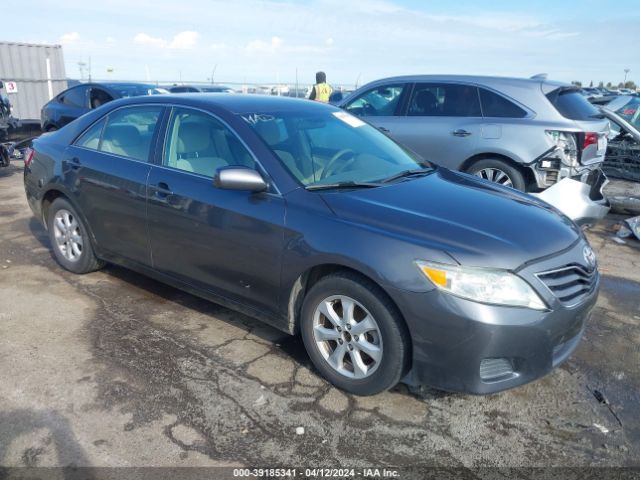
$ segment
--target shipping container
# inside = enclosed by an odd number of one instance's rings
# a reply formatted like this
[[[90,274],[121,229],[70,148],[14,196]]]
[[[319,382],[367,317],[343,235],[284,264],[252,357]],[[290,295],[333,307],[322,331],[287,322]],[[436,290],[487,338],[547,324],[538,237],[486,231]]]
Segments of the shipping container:
[[[0,42],[0,80],[4,82],[4,88],[1,93],[8,96],[13,108],[13,116],[22,120],[39,120],[41,107],[60,92],[66,89],[67,85],[62,48],[60,45],[46,45],[5,42]]]

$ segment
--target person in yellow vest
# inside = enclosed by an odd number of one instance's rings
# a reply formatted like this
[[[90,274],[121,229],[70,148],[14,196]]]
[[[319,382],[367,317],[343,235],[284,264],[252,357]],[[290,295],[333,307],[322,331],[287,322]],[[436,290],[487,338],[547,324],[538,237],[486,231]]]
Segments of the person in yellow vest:
[[[316,83],[312,89],[309,98],[311,100],[319,101],[324,103],[328,103],[333,90],[331,86],[326,82],[326,74],[321,71],[316,73]]]

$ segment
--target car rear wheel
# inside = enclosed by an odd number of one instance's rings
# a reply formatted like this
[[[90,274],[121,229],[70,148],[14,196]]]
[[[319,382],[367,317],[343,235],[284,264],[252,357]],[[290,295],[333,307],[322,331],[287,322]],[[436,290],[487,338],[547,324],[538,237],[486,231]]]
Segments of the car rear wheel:
[[[406,371],[409,359],[410,340],[403,321],[395,307],[375,284],[354,274],[346,272],[324,277],[313,286],[306,296],[303,305],[301,321],[301,332],[305,346],[314,365],[326,379],[339,388],[358,395],[373,395],[395,386]]]
[[[496,159],[485,159],[473,163],[466,171],[471,174],[504,186],[510,187],[525,192],[526,184],[523,173],[515,167],[502,160]]]
[[[55,257],[59,264],[69,271],[80,274],[92,272],[102,267],[104,263],[95,256],[86,227],[72,205],[65,198],[58,198],[49,206],[47,223],[49,236]]]

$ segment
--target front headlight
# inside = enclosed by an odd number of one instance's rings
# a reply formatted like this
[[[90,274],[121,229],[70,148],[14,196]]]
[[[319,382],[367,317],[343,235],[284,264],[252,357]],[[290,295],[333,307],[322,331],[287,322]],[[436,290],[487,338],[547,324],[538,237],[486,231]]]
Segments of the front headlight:
[[[539,310],[543,310],[547,308],[543,301],[528,283],[518,276],[504,270],[483,268],[473,268],[421,261],[416,261],[418,266],[423,274],[438,288],[454,295],[478,302],[501,305],[523,307]]]

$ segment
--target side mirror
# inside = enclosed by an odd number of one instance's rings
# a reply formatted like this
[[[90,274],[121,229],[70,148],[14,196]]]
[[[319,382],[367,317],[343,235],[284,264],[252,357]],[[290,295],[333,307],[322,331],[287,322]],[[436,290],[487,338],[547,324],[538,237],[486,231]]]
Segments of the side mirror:
[[[329,103],[334,105],[342,101],[344,97],[342,92],[340,91],[336,91],[331,94],[329,99]]]
[[[251,168],[240,166],[223,167],[218,169],[214,177],[213,182],[216,187],[222,189],[258,192],[262,192],[269,187],[259,172]]]

